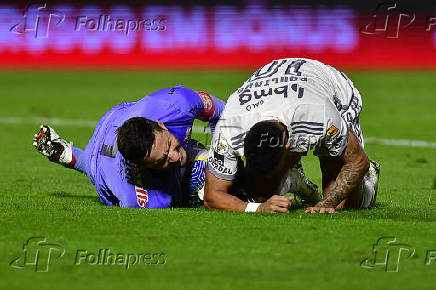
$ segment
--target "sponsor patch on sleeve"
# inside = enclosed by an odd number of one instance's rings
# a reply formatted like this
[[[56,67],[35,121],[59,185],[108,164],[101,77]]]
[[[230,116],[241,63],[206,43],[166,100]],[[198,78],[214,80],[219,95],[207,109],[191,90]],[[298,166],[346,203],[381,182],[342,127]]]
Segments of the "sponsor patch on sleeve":
[[[212,97],[208,94],[204,92],[200,91],[196,91],[196,92],[200,97],[203,103],[203,111],[201,115],[201,117],[207,120],[208,119],[213,116],[214,110],[214,102]]]
[[[148,192],[144,188],[137,186],[135,186],[135,191],[137,199],[137,201],[138,205],[142,208],[146,208],[147,207],[148,199]]]
[[[326,135],[329,137],[331,137],[335,135],[339,132],[339,129],[333,125],[332,124],[328,130],[327,129]]]

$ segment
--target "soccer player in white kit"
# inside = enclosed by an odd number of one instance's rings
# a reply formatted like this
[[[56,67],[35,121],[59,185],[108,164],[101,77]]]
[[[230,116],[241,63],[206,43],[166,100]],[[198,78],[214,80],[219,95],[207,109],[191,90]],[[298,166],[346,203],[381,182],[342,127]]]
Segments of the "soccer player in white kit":
[[[216,128],[209,155],[204,201],[207,208],[214,209],[253,212],[288,212],[292,204],[292,199],[283,195],[300,183],[289,173],[300,164],[300,159],[313,149],[315,155],[319,157],[322,174],[323,198],[313,206],[306,209],[306,213],[334,213],[336,209],[359,208],[367,208],[373,205],[376,198],[379,170],[378,162],[371,161],[365,152],[359,117],[362,106],[360,93],[346,75],[332,67],[315,60],[299,58],[287,58],[273,61],[257,70],[239,89],[230,96]],[[245,202],[227,193],[236,175],[238,161],[244,155],[246,159],[246,188],[256,202]]]

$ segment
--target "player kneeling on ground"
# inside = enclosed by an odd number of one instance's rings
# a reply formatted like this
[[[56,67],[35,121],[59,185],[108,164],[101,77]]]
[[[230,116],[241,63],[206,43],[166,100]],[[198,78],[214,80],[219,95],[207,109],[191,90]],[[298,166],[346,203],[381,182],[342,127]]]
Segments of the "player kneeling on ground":
[[[34,138],[34,145],[38,151],[52,161],[87,174],[94,185],[104,205],[134,208],[165,208],[177,206],[184,207],[203,203],[197,195],[203,188],[207,154],[201,144],[190,138],[193,123],[195,118],[209,122],[212,132],[226,103],[204,92],[197,92],[179,85],[173,88],[162,89],[136,102],[123,103],[113,108],[100,119],[90,140],[84,151],[66,142],[50,127],[43,125]]]
[[[226,109],[217,125],[209,156],[204,201],[206,208],[239,211],[288,212],[292,204],[292,199],[282,195],[299,186],[298,179],[291,177],[300,163],[301,157],[307,155],[308,151],[315,149],[314,154],[319,157],[322,174],[323,199],[306,209],[306,213],[334,213],[336,209],[367,208],[374,204],[376,198],[379,170],[379,163],[370,160],[365,152],[359,118],[362,105],[360,94],[348,77],[334,68],[314,60],[289,58],[277,60],[260,68],[234,93],[228,99]],[[247,203],[228,194],[238,170],[237,160],[245,154],[246,160],[246,190],[257,202]]]

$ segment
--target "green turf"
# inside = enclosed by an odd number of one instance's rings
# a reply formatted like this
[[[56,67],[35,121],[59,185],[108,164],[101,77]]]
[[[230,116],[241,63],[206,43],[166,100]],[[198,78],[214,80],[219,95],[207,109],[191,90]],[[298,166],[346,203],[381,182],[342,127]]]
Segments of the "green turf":
[[[284,289],[435,289],[436,261],[425,266],[426,250],[436,250],[436,149],[401,147],[367,144],[366,149],[371,158],[380,160],[382,171],[376,208],[369,210],[341,212],[334,215],[306,215],[301,208],[283,215],[217,212],[200,209],[139,210],[104,207],[99,203],[96,192],[85,176],[51,163],[38,154],[31,145],[32,136],[38,127],[30,121],[38,117],[96,121],[106,110],[123,101],[134,100],[157,89],[181,83],[188,87],[205,90],[224,99],[247,78],[249,72],[176,72],[172,73],[154,72],[0,72],[1,97],[0,118],[21,117],[25,121],[17,124],[4,121],[1,125],[0,188],[0,289]],[[436,73],[428,72],[365,72],[348,73],[361,92],[365,103],[361,118],[364,136],[397,139],[414,139],[436,142],[436,94],[433,87]],[[51,261],[48,273],[35,272],[32,268],[16,269],[8,265],[13,259],[23,254],[22,244],[31,236],[45,236],[48,242],[64,246],[66,253],[61,259]],[[372,269],[361,268],[360,262],[369,255],[373,244],[381,236],[395,236],[398,242],[412,246],[416,251],[412,258],[401,257],[398,273],[386,273],[383,267]],[[162,265],[133,265],[127,270],[123,265],[75,265],[76,250],[98,253],[99,248],[108,249],[113,253],[164,253],[166,263]],[[78,146],[85,147],[93,129],[85,126],[56,126],[57,132]],[[303,160],[307,175],[319,185],[320,175],[317,160],[310,156]]]

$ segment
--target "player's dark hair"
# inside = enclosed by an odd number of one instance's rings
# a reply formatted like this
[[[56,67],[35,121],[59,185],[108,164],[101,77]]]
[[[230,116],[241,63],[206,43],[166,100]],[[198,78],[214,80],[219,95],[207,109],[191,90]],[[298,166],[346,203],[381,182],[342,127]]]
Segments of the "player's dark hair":
[[[117,145],[119,151],[125,159],[136,164],[140,164],[144,162],[144,157],[148,157],[151,153],[152,147],[155,141],[155,133],[158,132],[163,131],[163,128],[159,126],[157,122],[152,121],[142,117],[135,117],[129,119],[123,123],[123,125],[117,129]]]
[[[248,132],[245,137],[244,144],[244,153],[246,160],[247,170],[252,170],[257,173],[264,174],[271,172],[278,166],[285,150],[284,148],[288,138],[287,130],[283,131],[279,123],[274,121],[263,121],[255,124]]]

